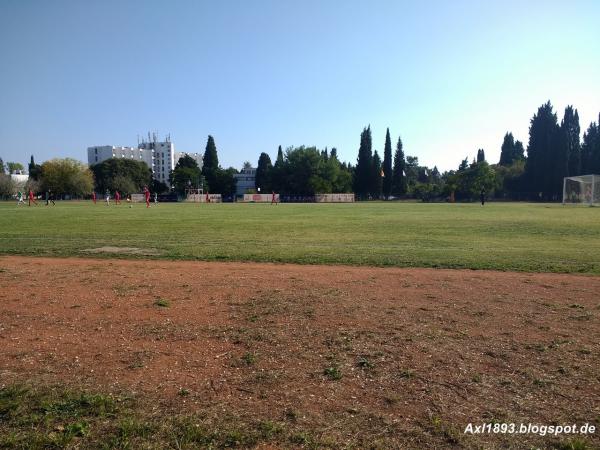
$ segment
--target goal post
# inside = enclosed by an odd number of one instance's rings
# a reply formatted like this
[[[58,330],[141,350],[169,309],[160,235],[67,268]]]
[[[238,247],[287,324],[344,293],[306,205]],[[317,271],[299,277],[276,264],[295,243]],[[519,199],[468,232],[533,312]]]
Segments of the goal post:
[[[563,204],[585,204],[591,206],[600,205],[600,175],[590,174],[592,175],[585,175],[566,177],[563,180]]]

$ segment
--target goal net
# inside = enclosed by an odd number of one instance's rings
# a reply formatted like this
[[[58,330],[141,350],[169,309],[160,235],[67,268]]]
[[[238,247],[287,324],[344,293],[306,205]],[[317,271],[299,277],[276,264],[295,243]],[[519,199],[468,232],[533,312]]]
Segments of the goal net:
[[[582,176],[565,177],[563,184],[563,204],[586,204],[591,206],[595,204],[600,204],[600,175],[580,175]]]

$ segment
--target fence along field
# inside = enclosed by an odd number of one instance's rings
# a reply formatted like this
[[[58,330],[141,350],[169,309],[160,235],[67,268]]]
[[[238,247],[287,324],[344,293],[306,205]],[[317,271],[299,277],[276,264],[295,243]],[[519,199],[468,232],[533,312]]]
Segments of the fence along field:
[[[438,204],[378,202],[339,204],[222,204],[213,203],[159,204],[148,209],[138,203],[131,208],[83,202],[58,202],[57,207],[16,207],[13,202],[0,203],[0,254],[63,256],[87,256],[89,250],[111,247],[110,257],[149,256],[153,258],[363,265],[409,267],[433,267],[600,274],[600,209],[556,204],[492,203],[482,207],[477,204]]]

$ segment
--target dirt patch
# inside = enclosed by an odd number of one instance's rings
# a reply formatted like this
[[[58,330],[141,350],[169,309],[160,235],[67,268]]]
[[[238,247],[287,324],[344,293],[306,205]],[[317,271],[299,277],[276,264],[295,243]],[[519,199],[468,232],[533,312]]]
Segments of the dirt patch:
[[[252,419],[292,422],[339,446],[422,447],[515,447],[563,445],[570,437],[502,434],[464,435],[467,423],[600,424],[600,278],[587,276],[418,269],[336,267],[238,263],[220,263],[2,257],[0,261],[0,378],[3,384],[24,380],[39,384],[61,384],[118,393],[126,392],[155,401],[163,411],[189,411],[217,415],[234,414]],[[600,444],[598,432],[586,442]]]
[[[150,248],[124,247],[103,246],[105,247],[98,247],[100,248],[86,249],[82,250],[83,253],[96,254],[102,253],[111,254],[125,254],[134,255],[151,256],[155,256],[160,255],[160,251],[158,249]]]

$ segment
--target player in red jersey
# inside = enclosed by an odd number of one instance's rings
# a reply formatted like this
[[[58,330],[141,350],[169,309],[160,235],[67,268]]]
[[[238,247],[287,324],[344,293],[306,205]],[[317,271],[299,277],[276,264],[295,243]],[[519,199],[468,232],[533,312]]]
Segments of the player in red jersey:
[[[92,200],[95,205],[97,200],[96,193],[94,190],[92,193]]]
[[[150,207],[150,192],[146,185],[145,187],[144,185],[144,192],[147,209],[148,208]]]
[[[276,195],[274,191],[272,191],[272,200],[271,204],[273,204],[277,205],[278,203],[276,199]]]
[[[118,205],[122,202],[119,201],[121,200],[121,196],[118,190],[116,191],[115,192],[115,204]]]
[[[33,191],[30,188],[28,196],[28,206],[31,206],[32,201],[37,207],[37,202],[34,197]]]

